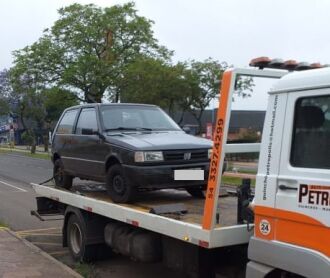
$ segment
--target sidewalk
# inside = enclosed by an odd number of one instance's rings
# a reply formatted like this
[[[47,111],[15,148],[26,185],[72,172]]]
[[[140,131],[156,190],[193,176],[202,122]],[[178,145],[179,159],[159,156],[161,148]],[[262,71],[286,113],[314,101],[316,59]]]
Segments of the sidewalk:
[[[18,238],[13,232],[5,228],[0,228],[0,277],[5,278],[41,277],[72,278],[72,277],[81,278],[81,276],[65,265],[51,257],[51,256],[42,251],[37,247],[23,239]]]

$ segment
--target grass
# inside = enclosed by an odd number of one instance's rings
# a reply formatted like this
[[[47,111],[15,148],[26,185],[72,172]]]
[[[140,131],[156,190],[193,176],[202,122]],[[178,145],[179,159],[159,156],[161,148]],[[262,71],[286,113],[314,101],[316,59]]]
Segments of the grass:
[[[238,171],[238,173],[251,174],[257,174],[257,170],[254,170],[250,169],[252,170],[246,169],[238,169],[237,173]]]
[[[78,263],[74,266],[74,270],[80,274],[82,276],[86,278],[88,278],[97,277],[94,265],[85,263]]]
[[[32,154],[28,151],[19,151],[14,149],[4,148],[1,147],[0,152],[1,153],[8,154],[12,153],[17,154],[34,158],[49,160],[51,156],[47,153],[38,153]]]
[[[222,182],[225,184],[230,185],[234,185],[238,186],[242,184],[242,178],[237,177],[223,176],[222,178]],[[255,186],[255,181],[256,183],[255,179],[251,179],[251,186]]]
[[[33,154],[29,153],[24,153],[25,156],[27,156],[35,158],[44,159],[49,160],[51,156],[49,155],[51,154],[45,153],[37,153]]]
[[[0,222],[0,228],[8,227],[8,225],[1,221]]]
[[[241,169],[240,167],[237,167],[237,173],[251,174],[255,174],[257,173],[257,169],[244,169],[246,168]],[[234,168],[236,168],[234,165],[234,163],[229,163],[227,171],[234,171]]]

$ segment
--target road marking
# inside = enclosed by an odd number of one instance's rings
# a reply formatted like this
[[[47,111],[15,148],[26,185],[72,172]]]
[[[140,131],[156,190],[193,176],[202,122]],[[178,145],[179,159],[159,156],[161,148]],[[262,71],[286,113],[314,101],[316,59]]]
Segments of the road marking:
[[[63,250],[65,251],[58,251],[52,252],[48,252],[48,254],[53,256],[54,255],[64,255],[69,253],[69,251],[67,250]]]
[[[62,248],[62,244],[58,243],[43,242],[36,242],[32,241],[30,242],[36,245],[48,245],[57,246],[61,246]]]
[[[17,231],[17,233],[28,233],[32,232],[45,231],[54,230],[56,229],[60,231],[61,229],[61,227],[54,227],[52,228],[36,229],[25,230]]]
[[[28,191],[23,189],[10,184],[2,181],[0,181],[0,183],[4,184],[5,185],[16,189],[23,192],[27,192]]]
[[[23,237],[34,236],[57,236],[59,237],[63,235],[61,234],[47,234],[31,233],[17,233],[15,234],[19,235]]]

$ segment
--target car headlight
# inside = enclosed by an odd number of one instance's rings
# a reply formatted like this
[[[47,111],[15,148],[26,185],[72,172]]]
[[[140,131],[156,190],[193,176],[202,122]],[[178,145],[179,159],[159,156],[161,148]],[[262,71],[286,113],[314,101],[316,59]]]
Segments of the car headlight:
[[[147,162],[158,161],[162,161],[164,160],[163,155],[164,154],[160,151],[147,151],[145,152],[135,152],[134,158],[135,162]]]
[[[208,149],[208,159],[211,159],[212,155],[212,149]]]

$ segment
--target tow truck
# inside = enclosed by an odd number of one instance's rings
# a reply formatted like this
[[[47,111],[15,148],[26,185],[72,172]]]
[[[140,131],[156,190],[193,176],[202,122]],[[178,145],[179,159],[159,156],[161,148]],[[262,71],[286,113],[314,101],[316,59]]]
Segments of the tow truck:
[[[70,190],[55,187],[51,184],[32,184],[37,196],[37,210],[31,213],[43,219],[59,214],[63,215],[63,245],[68,246],[73,257],[78,260],[91,260],[110,249],[143,262],[161,261],[167,266],[178,269],[191,277],[244,277],[248,278],[281,277],[311,277],[328,278],[330,274],[330,111],[330,68],[318,64],[298,63],[293,60],[286,61],[262,57],[251,60],[249,68],[232,68],[224,71],[221,82],[219,105],[214,130],[212,155],[205,200],[195,199],[183,192],[172,190],[146,193],[133,204],[115,204],[103,192],[88,189],[88,185],[81,184]],[[261,143],[226,144],[232,99],[238,78],[251,77],[278,79],[269,92],[269,97]],[[260,152],[255,189],[251,188],[249,180],[245,180],[234,195],[223,197],[222,172],[225,154]]]

